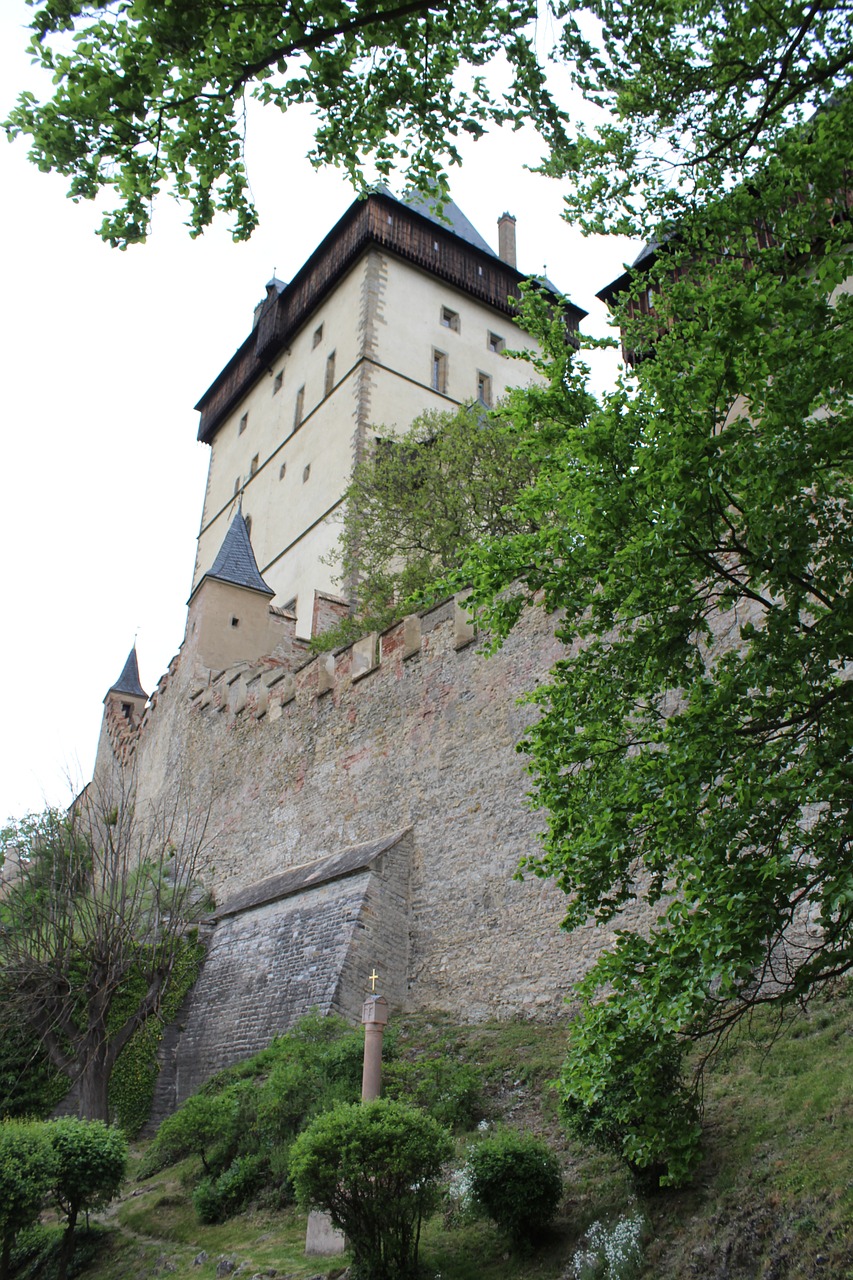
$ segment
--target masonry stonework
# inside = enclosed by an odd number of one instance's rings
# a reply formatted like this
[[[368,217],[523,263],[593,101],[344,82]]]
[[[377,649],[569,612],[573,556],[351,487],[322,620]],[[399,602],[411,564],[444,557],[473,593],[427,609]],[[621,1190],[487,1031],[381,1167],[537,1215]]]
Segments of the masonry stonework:
[[[444,1010],[461,1018],[559,1016],[571,985],[611,937],[591,924],[568,936],[559,930],[565,899],[549,882],[513,879],[521,856],[534,850],[542,818],[527,806],[524,759],[515,749],[532,712],[519,701],[565,652],[554,637],[554,618],[531,609],[500,650],[488,658],[476,642],[459,647],[460,602],[451,600],[415,619],[406,619],[377,639],[378,663],[367,671],[352,647],[305,661],[290,671],[275,657],[217,672],[200,667],[190,637],[153,697],[142,721],[135,758],[139,802],[148,803],[180,771],[192,777],[197,800],[210,798],[214,847],[202,874],[217,903],[208,957],[176,1050],[178,1096],[185,1096],[213,1071],[259,1049],[308,1009],[334,1010],[356,1022],[371,967],[377,967],[394,1010]],[[373,862],[359,851],[381,849]]]

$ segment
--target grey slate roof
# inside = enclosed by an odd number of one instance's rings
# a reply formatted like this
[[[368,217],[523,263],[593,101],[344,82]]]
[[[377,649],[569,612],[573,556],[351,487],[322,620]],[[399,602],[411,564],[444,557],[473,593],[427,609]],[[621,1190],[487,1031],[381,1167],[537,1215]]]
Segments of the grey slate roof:
[[[380,186],[376,189],[382,194],[390,197],[445,230],[450,231],[468,244],[493,257],[497,255],[454,202],[449,199],[444,205],[440,216],[436,210],[434,199],[417,192],[412,192],[401,198],[395,197],[385,186]]]
[[[226,534],[218,554],[212,566],[203,577],[202,581],[208,577],[260,592],[272,597],[276,593],[264,581],[259,571],[242,511],[239,508]]]
[[[325,855],[262,880],[230,899],[212,913],[212,919],[217,920],[278,900],[367,869],[379,856],[395,846],[408,834],[411,828],[406,828],[386,836],[347,848],[337,853]]]
[[[118,680],[110,688],[108,692],[140,697],[147,699],[148,695],[141,686],[139,676],[136,649],[134,645],[128,656]]]

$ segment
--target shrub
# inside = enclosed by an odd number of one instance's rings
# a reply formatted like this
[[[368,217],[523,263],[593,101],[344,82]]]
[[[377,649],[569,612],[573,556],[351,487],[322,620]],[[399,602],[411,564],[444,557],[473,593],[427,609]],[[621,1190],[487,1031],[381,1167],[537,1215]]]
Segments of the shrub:
[[[55,1173],[56,1159],[43,1125],[37,1122],[3,1121],[0,1125],[0,1280],[5,1280],[9,1274],[12,1245],[18,1232],[36,1220]]]
[[[266,1163],[262,1155],[247,1155],[236,1158],[217,1178],[205,1178],[198,1185],[193,1194],[193,1204],[200,1221],[206,1224],[222,1222],[243,1210],[265,1181]]]
[[[144,1178],[193,1154],[199,1156],[206,1174],[212,1176],[228,1164],[233,1157],[240,1127],[241,1107],[240,1086],[232,1086],[219,1094],[198,1093],[188,1098],[177,1111],[162,1122],[144,1160],[139,1176]]]
[[[522,1135],[512,1130],[503,1130],[469,1149],[468,1166],[470,1170],[472,1195],[475,1206],[484,1211],[515,1244],[532,1242],[552,1221],[562,1197],[562,1179],[558,1159],[546,1144],[532,1135]]]
[[[665,1186],[679,1186],[686,1181],[699,1159],[701,1135],[699,1108],[696,1092],[685,1083],[682,1073],[683,1048],[674,1035],[659,1031],[655,1035],[621,1025],[604,1003],[596,1009],[602,1038],[609,1034],[612,1046],[605,1066],[599,1074],[593,1074],[574,1046],[560,1079],[561,1111],[570,1130],[582,1139],[621,1158],[644,1189]]]
[[[393,1062],[383,1067],[383,1091],[387,1097],[408,1102],[428,1112],[440,1123],[456,1130],[469,1129],[482,1113],[482,1076],[476,1067],[444,1058],[427,1058],[411,1062]]]
[[[203,1178],[195,1187],[192,1194],[193,1207],[200,1222],[206,1225],[211,1225],[221,1221],[220,1213],[221,1207],[215,1179],[208,1176]]]
[[[303,1207],[325,1209],[334,1224],[347,1234],[353,1250],[353,1273],[361,1280],[405,1280],[416,1275],[421,1221],[435,1204],[435,1185],[443,1162],[448,1158],[453,1148],[449,1133],[429,1116],[399,1102],[380,1099],[362,1104],[345,1104],[317,1117],[295,1142],[291,1154],[290,1168],[298,1200]]]
[[[66,1220],[66,1228],[59,1259],[58,1280],[64,1280],[74,1247],[74,1233],[79,1213],[104,1206],[116,1195],[125,1176],[128,1143],[121,1132],[98,1121],[87,1121],[66,1117],[48,1123],[45,1127],[55,1160],[52,1182],[52,1193]]]

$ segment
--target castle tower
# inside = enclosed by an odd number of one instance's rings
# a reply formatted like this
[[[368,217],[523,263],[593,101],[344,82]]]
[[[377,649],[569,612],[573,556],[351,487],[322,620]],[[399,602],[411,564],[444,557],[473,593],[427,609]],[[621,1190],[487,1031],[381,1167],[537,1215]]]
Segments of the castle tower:
[[[298,636],[310,636],[316,594],[341,592],[324,560],[337,542],[340,509],[353,464],[381,436],[403,431],[426,409],[448,410],[479,400],[491,406],[513,385],[532,376],[529,365],[506,360],[504,351],[535,345],[516,322],[516,304],[523,276],[515,267],[515,221],[506,213],[501,220],[501,256],[496,255],[454,203],[446,205],[440,217],[422,197],[400,202],[382,188],[354,203],[288,284],[272,278],[256,311],[251,333],[201,398],[199,437],[212,449],[193,583],[193,596],[215,562],[237,501],[241,499],[263,583],[279,606],[296,611]],[[569,303],[565,322],[575,330],[585,312]]]
[[[141,719],[148,697],[140,682],[135,643],[116,682],[109,689],[104,699],[104,713],[96,757],[94,777],[103,780],[116,766],[126,764],[133,751]]]
[[[221,669],[239,661],[252,661],[271,652],[288,637],[288,622],[294,623],[282,610],[270,610],[270,602],[274,594],[259,572],[246,521],[239,506],[214,561],[195,588],[188,603],[187,648],[206,668]]]

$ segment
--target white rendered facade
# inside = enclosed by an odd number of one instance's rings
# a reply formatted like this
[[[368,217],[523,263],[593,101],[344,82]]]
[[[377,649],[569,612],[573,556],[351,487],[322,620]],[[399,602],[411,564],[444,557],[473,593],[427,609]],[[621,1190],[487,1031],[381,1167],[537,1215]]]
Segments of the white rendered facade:
[[[214,419],[214,428],[205,436],[205,413],[220,391],[216,382],[198,406],[202,409],[202,438],[208,438],[212,451],[193,583],[193,590],[215,559],[239,500],[250,528],[252,545],[262,577],[275,592],[275,605],[296,601],[297,635],[308,637],[311,627],[315,591],[345,594],[325,560],[338,538],[340,507],[354,461],[376,436],[403,431],[425,409],[450,409],[482,398],[492,405],[511,387],[532,377],[529,364],[508,359],[504,349],[531,347],[531,340],[512,318],[511,307],[495,307],[475,294],[482,276],[498,272],[494,286],[499,298],[503,282],[519,275],[488,251],[385,196],[370,213],[399,234],[411,232],[410,221],[420,238],[418,252],[433,251],[450,259],[445,277],[369,239],[327,289],[321,280],[325,262],[334,261],[340,247],[335,238],[344,219],[289,286],[301,307],[293,307],[295,322],[277,346],[273,340],[260,360],[251,355],[247,339],[230,381],[240,385]],[[277,282],[268,287],[267,314],[289,307],[288,289]],[[401,230],[397,209],[409,220]]]

